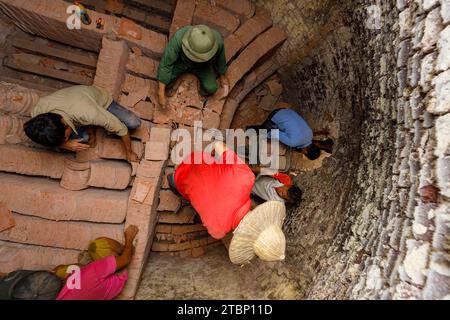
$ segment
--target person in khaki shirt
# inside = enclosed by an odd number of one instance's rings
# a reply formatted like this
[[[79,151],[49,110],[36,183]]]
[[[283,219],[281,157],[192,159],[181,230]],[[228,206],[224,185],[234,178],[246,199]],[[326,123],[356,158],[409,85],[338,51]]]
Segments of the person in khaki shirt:
[[[137,156],[131,149],[131,139],[128,130],[137,129],[141,124],[140,118],[132,112],[119,105],[104,89],[94,86],[77,85],[60,90],[48,96],[40,98],[32,113],[33,118],[24,124],[24,130],[28,137],[35,142],[48,147],[58,147],[74,152],[86,150],[91,146],[87,144],[89,140],[87,126],[98,126],[121,137],[125,147],[128,161],[138,161]]]

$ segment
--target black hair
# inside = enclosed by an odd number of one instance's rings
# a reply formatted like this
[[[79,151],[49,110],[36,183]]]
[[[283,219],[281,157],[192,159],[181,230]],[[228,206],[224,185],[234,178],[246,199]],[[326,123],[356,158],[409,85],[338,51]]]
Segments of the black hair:
[[[292,204],[296,204],[302,201],[302,192],[300,188],[295,185],[288,189],[288,202]]]
[[[31,119],[24,124],[24,130],[27,136],[33,141],[39,144],[49,147],[55,147],[59,146],[65,142],[65,136],[66,126],[62,122],[62,116],[52,113],[46,113],[37,116]]]
[[[321,150],[315,145],[313,144],[307,148],[307,152],[306,156],[311,160],[315,160],[320,157],[321,153]]]

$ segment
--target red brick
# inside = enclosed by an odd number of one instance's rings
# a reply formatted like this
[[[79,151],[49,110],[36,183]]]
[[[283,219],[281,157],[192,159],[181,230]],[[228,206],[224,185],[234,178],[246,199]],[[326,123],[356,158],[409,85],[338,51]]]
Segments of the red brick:
[[[227,76],[230,82],[230,89],[233,89],[237,83],[261,58],[284,42],[286,35],[279,27],[273,27],[262,34],[243,51],[235,61],[231,64],[227,73]]]
[[[239,27],[240,23],[239,17],[217,6],[212,6],[205,2],[197,4],[194,13],[193,24],[204,24],[209,26],[215,29],[221,33],[225,37],[232,33]]]
[[[220,124],[220,116],[219,114],[207,109],[204,109],[202,113],[203,113],[202,122],[203,120],[203,127],[206,129],[214,128],[218,128]]]
[[[203,247],[213,243],[218,242],[217,240],[212,238],[213,237],[207,237],[197,240],[192,240],[184,242],[179,243],[161,242],[154,242],[152,247],[152,251],[158,252],[173,251],[180,251],[197,248],[199,247]]]
[[[120,94],[120,90],[125,78],[125,67],[128,60],[129,53],[129,49],[124,41],[114,41],[110,40],[105,37],[102,42],[102,49],[99,56],[94,84],[105,89],[117,100]]]
[[[170,224],[193,224],[195,219],[196,214],[197,215],[196,211],[191,207],[193,206],[186,206],[181,209],[175,214],[172,212],[168,211],[160,212],[159,219],[159,223]]]
[[[1,236],[2,232],[8,229],[13,228],[16,224],[16,222],[14,218],[10,209],[2,202],[0,202],[0,234]]]
[[[11,145],[0,145],[0,170],[3,171],[28,175],[43,176],[58,179],[62,177],[66,159],[71,156],[42,149],[29,148],[18,145],[15,146]]]
[[[134,54],[130,54],[128,62],[126,66],[127,70],[140,76],[146,77],[147,78],[156,79],[157,72],[158,66],[158,62],[150,58],[143,56],[139,56]]]
[[[216,5],[232,12],[238,15],[242,16],[246,18],[250,18],[254,15],[255,11],[255,6],[251,1],[247,0],[216,0]]]
[[[128,267],[128,280],[125,287],[120,296],[119,299],[132,299],[137,291],[141,275],[151,249],[154,235],[154,229],[157,222],[157,214],[154,206],[139,204],[130,201],[127,217],[126,226],[131,225],[139,226],[139,232],[137,236],[134,255],[130,264]]]
[[[76,153],[76,160],[80,162],[85,162],[99,159],[100,158],[96,148],[89,148],[88,150],[79,152]]]
[[[30,116],[32,111],[37,103],[39,99],[39,97],[45,95],[42,92],[20,86],[20,85],[1,82],[0,85],[0,110],[4,113],[21,115],[26,116]]]
[[[69,249],[61,249],[39,246],[18,244],[7,242],[0,242],[0,272],[7,273],[18,270],[51,270],[56,266],[69,264],[77,262],[80,251]]]
[[[161,176],[163,168],[164,168],[165,161],[152,161],[142,160],[139,165],[136,174],[138,178],[158,178]]]
[[[260,34],[268,29],[272,26],[272,21],[269,12],[262,8],[258,8],[255,16],[247,21],[237,30],[236,30],[235,34],[240,40],[243,46],[245,47],[249,44]]]
[[[0,194],[0,201],[2,201],[15,212],[44,218],[54,220],[63,220],[86,221],[113,223],[123,223],[126,214],[129,194],[129,190],[121,191],[97,189],[92,188],[82,191],[71,191],[61,188],[58,181],[55,181],[44,178],[28,177],[10,174],[0,173],[0,187],[2,191]]]
[[[174,94],[168,98],[168,104],[173,105],[179,107],[191,107],[195,108],[202,109],[204,104],[203,99],[200,95],[198,91],[199,86],[199,82],[198,78],[191,74],[184,74],[176,80],[174,87],[176,89]]]
[[[148,87],[150,84],[150,80],[128,74],[125,75],[125,80],[122,87],[122,91],[124,92],[131,93],[140,90],[141,88]]]
[[[121,36],[128,38],[132,38],[136,40],[142,40],[142,29],[136,23],[131,20],[126,18],[122,18],[120,21],[120,27],[119,25],[118,35]]]
[[[131,131],[130,133],[133,138],[136,138],[142,141],[142,142],[146,142],[149,141],[150,137],[150,129],[151,125],[150,122],[142,120],[141,122],[141,126],[137,129]]]
[[[98,160],[90,162],[90,174],[89,179],[86,183],[90,186],[99,188],[114,189],[122,190],[126,189],[129,185],[131,180],[132,170],[130,164],[124,162],[118,161]]]
[[[88,170],[82,170],[84,171],[77,170],[73,170],[68,167],[65,167],[64,170],[62,178],[60,183],[61,187],[68,190],[77,191],[83,190],[88,188],[88,184],[87,183],[90,175],[90,171]]]
[[[191,225],[181,225],[173,224],[175,225],[167,224],[158,224],[154,232],[161,233],[181,234],[185,234],[195,232],[204,231],[208,230],[201,224]]]
[[[131,110],[137,114],[140,118],[145,119],[150,121],[153,120],[155,106],[153,103],[145,101],[140,101]]]
[[[230,94],[225,104],[222,112],[221,117],[220,129],[222,130],[230,128],[235,113],[241,101],[257,86],[263,81],[275,72],[278,69],[279,65],[272,60],[267,60],[267,61],[255,68],[248,74],[242,80],[233,90]]]
[[[181,28],[187,25],[191,25],[193,17],[196,4],[196,0],[178,0],[174,13],[170,30],[170,37],[172,37],[175,32]]]
[[[248,20],[233,34],[228,36],[225,40],[225,45],[227,62],[231,61],[239,51],[243,50],[246,47],[260,34],[265,31],[272,26],[272,21],[269,14],[263,9],[258,8],[256,15],[252,18]]]
[[[169,156],[170,143],[165,142],[161,141],[150,141],[146,143],[145,152],[145,159],[148,160],[167,160]]]
[[[155,193],[156,184],[155,180],[150,180],[139,178],[135,180],[131,193],[131,199],[139,203],[144,203],[145,201],[145,204],[149,205],[153,204]]]
[[[159,106],[155,106],[155,110],[153,122],[157,123],[162,124],[172,123],[173,122],[186,125],[193,126],[195,121],[201,121],[202,114],[201,110],[193,108],[187,107],[178,107],[175,105],[168,105],[165,109],[161,109]]]
[[[11,144],[16,144],[20,143],[25,144],[32,145],[34,144],[26,135],[23,129],[23,126],[26,120],[23,118],[12,115],[0,114],[0,144],[10,143]]]
[[[98,154],[101,158],[110,159],[122,160],[126,160],[126,152],[125,147],[121,139],[105,136],[102,140],[97,142]],[[133,140],[132,143],[132,151],[136,153],[140,159],[141,158],[144,150],[143,145],[141,142]]]
[[[13,20],[20,21],[22,27],[31,33],[36,34],[48,39],[89,50],[99,52],[101,46],[102,38],[113,31],[117,26],[120,19],[112,16],[89,10],[89,15],[94,22],[101,17],[105,22],[105,26],[103,30],[97,29],[95,23],[88,25],[82,25],[82,32],[67,29],[67,19],[69,16],[66,12],[68,6],[67,2],[59,0],[22,1],[10,0],[1,0],[0,6]]]
[[[84,222],[71,222],[63,221],[59,222],[35,217],[30,217],[18,214],[13,214],[16,221],[16,227],[5,232],[0,233],[0,240],[4,240],[18,243],[39,245],[53,247],[72,249],[86,250],[90,241],[100,237],[106,237],[114,239],[123,243],[123,224],[104,224]],[[41,232],[44,230],[57,230],[57,232]]]
[[[241,41],[237,36],[236,34],[231,34],[224,39],[225,53],[226,59],[228,64],[233,58],[234,58],[237,53],[241,51],[244,47],[244,46],[241,42]]]
[[[159,196],[160,201],[157,210],[160,211],[171,211],[176,212],[180,209],[181,205],[181,199],[171,191],[169,190],[161,190]]]
[[[123,39],[128,43],[129,47],[137,47],[141,49],[144,54],[150,57],[157,59],[161,58],[162,55],[167,44],[167,37],[160,33],[145,28],[135,24],[134,25],[129,23],[130,20],[125,20],[125,24],[119,22],[119,27],[116,26],[117,35],[119,39]],[[120,24],[122,24],[122,32],[120,32]],[[124,18],[120,19],[124,21]]]

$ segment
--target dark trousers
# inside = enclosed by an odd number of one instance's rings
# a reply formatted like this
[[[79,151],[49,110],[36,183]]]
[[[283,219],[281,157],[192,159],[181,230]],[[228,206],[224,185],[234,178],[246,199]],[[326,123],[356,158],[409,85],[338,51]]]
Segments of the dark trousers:
[[[121,122],[125,124],[129,130],[133,130],[139,128],[141,124],[141,120],[136,114],[117,103],[117,102],[113,101],[107,109],[107,111],[111,113],[118,118]],[[87,131],[87,127],[77,127],[78,135],[74,131],[69,140],[82,140],[81,143],[88,143],[89,139],[89,136]]]

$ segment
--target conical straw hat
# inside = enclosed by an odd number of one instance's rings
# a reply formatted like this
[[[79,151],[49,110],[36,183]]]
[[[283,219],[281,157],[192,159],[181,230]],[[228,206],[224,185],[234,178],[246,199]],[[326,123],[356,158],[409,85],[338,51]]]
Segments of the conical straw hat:
[[[229,248],[229,256],[232,263],[241,265],[248,263],[256,255],[265,261],[276,261],[284,259],[285,245],[285,237],[281,229],[286,215],[286,209],[284,204],[278,201],[269,201],[257,207],[246,215],[234,232],[233,238]]]

